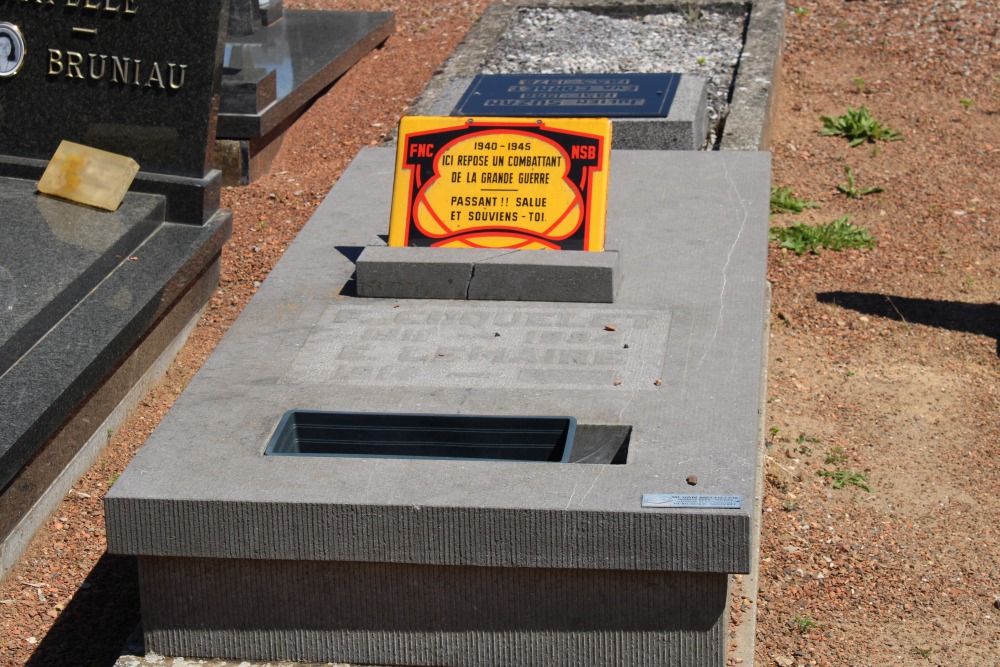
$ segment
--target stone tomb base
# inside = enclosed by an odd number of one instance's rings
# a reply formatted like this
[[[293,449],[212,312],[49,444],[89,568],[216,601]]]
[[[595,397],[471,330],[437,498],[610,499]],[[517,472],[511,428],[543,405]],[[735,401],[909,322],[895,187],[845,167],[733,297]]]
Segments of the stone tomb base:
[[[613,304],[358,297],[355,260],[382,241],[388,227],[394,149],[362,149],[210,358],[105,498],[109,552],[139,556],[145,649],[160,654],[245,659],[481,667],[570,665],[720,667],[727,648],[727,583],[730,574],[750,572],[756,551],[767,294],[765,278],[770,157],[756,152],[612,151],[607,226],[610,246],[623,249]],[[569,463],[263,455],[266,444],[287,410],[489,415],[565,415],[577,418],[577,443]],[[736,507],[717,502],[691,509],[644,506],[645,493],[739,499]]]
[[[34,180],[0,178],[0,210],[4,211],[5,240],[0,246],[0,535],[0,577],[6,574],[16,563],[33,536],[79,476],[89,468],[147,389],[164,373],[218,283],[220,251],[231,230],[231,213],[220,210],[203,226],[166,222],[163,196],[129,192],[117,212],[100,211],[37,194]]]
[[[169,647],[173,655],[196,656],[217,655],[221,647],[228,656],[271,661],[285,655],[312,661],[334,660],[366,665],[492,665],[564,667],[587,665],[723,665],[724,659],[728,578],[723,574],[522,568],[454,567],[380,563],[241,560],[142,557],[140,561],[146,647],[162,654],[161,647]],[[183,595],[178,595],[177,586],[183,580]]]

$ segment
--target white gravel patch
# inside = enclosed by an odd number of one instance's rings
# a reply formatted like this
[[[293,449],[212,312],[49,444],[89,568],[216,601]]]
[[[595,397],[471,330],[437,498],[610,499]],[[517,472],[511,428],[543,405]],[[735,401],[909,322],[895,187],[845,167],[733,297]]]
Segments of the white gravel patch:
[[[628,12],[608,13],[576,9],[552,8],[519,8],[511,27],[500,39],[481,67],[483,74],[674,73],[689,74],[705,77],[708,89],[709,145],[714,144],[716,127],[728,108],[729,91],[741,53],[746,14],[704,9],[692,20],[681,12],[641,13]]]

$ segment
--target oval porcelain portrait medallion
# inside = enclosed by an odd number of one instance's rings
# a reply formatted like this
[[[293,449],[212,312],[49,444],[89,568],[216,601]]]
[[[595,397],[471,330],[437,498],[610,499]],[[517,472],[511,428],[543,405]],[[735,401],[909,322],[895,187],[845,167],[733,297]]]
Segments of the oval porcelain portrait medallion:
[[[0,78],[14,77],[20,70],[23,64],[26,49],[24,40],[17,26],[7,22],[0,22]]]

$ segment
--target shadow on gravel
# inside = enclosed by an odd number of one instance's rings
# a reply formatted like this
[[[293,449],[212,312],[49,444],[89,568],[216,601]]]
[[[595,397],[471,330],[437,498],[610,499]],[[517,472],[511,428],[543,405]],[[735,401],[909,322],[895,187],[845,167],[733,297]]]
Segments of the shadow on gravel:
[[[112,667],[120,655],[127,639],[139,622],[139,599],[136,558],[132,556],[118,556],[105,553],[97,563],[27,662],[27,667]]]
[[[817,300],[822,303],[829,303],[863,313],[914,324],[920,324],[991,337],[997,340],[997,353],[1000,357],[1000,303],[970,303],[911,298],[871,293],[847,292],[824,292],[817,294]]]

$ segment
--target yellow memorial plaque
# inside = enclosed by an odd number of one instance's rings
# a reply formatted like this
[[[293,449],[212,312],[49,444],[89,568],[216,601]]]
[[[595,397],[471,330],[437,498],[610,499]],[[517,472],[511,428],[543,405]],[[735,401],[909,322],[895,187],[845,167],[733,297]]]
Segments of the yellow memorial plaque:
[[[40,192],[94,207],[116,211],[139,169],[139,165],[131,158],[63,140],[60,144],[37,185]]]
[[[604,249],[608,172],[611,142],[611,122],[605,118],[567,119],[404,117],[400,123],[389,237],[389,246],[519,249],[540,249],[600,251]]]

